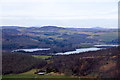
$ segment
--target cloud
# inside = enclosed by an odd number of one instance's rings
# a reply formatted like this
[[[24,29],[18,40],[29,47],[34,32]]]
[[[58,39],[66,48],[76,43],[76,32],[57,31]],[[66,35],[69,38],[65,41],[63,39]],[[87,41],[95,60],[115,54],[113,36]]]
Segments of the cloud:
[[[108,19],[113,20],[117,20],[117,10],[118,0],[1,0],[0,6],[2,9],[1,13],[0,14],[0,19],[2,19],[4,23],[0,23],[4,25],[6,20],[6,23],[13,24],[13,25],[19,22],[21,22],[21,24],[26,25],[24,24],[26,23],[22,23],[23,20],[25,22],[27,19],[27,23],[30,23],[35,21],[38,22],[38,23],[35,24],[48,24],[42,21],[46,21],[52,25],[55,22],[51,22],[57,20],[63,21],[74,20],[88,20],[91,22],[87,22],[88,26],[91,26],[88,24],[95,24],[95,22],[90,23],[92,22],[90,21],[94,19],[101,20],[105,20],[107,21]],[[43,23],[39,23],[38,21],[40,20]],[[64,22],[63,25],[71,24],[69,23],[65,24]],[[58,21],[56,23],[60,24],[60,22]],[[77,24],[75,21],[73,24]],[[111,23],[111,25],[114,24],[116,23]],[[14,21],[17,20],[18,22]],[[49,22],[47,20],[51,21]],[[103,26],[105,24],[104,22]]]
[[[32,3],[38,2],[40,3],[47,2],[118,2],[120,0],[1,0],[2,3],[20,3],[31,2],[29,3],[33,2]]]

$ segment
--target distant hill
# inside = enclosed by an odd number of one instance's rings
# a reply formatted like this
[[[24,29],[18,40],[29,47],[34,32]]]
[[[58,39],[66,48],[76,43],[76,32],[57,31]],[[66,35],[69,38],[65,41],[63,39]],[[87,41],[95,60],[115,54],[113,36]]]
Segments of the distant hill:
[[[118,30],[116,29],[102,29],[84,28],[66,28],[54,26],[50,26],[36,27],[27,27],[9,26],[2,26],[2,34],[3,50],[10,50],[10,51],[14,49],[29,48],[51,48],[51,50],[47,52],[43,52],[46,53],[50,53],[63,52],[71,50],[75,50],[76,48],[87,47],[93,46],[95,44],[117,44],[118,42]],[[41,53],[43,53],[42,51]]]
[[[52,26],[44,26],[40,28],[42,28],[47,29],[45,28],[50,29],[66,29],[62,27]]]
[[[66,28],[54,26],[49,26],[35,27],[36,26],[32,27],[27,27],[13,26],[0,26],[1,27],[4,29],[16,29],[21,28],[34,29],[47,30],[63,30],[64,29],[69,30],[82,31],[88,32],[91,31],[91,32],[94,31],[92,32],[97,31],[107,31],[112,30],[113,31],[117,31],[119,29],[106,28],[99,27],[87,28]]]
[[[98,27],[91,27],[94,29],[104,29],[106,28]]]
[[[61,30],[64,30],[65,28],[54,26],[44,26],[38,29],[46,31],[48,30],[55,31]]]
[[[18,26],[0,26],[1,27],[4,29],[16,29],[21,27]]]
[[[67,28],[70,30],[80,31],[85,32],[118,32],[118,29],[105,28],[97,27],[93,27],[95,28]]]

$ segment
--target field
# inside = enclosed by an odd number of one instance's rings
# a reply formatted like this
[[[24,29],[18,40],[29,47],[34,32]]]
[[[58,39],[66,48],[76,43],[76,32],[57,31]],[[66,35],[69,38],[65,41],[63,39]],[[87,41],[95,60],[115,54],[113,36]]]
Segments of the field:
[[[22,78],[34,78],[34,79],[38,78],[46,80],[50,80],[54,78],[55,80],[57,77],[57,80],[62,79],[60,78],[64,79],[68,78],[69,79],[74,80],[78,79],[77,80],[79,79],[76,77],[69,76],[63,75],[43,75],[33,74],[39,69],[33,69],[31,70],[23,73],[17,74],[11,74],[2,76],[2,78],[6,80],[6,79],[11,78],[11,79]],[[36,55],[32,55],[33,57],[42,59],[46,59],[52,57],[50,56],[42,56]]]
[[[37,70],[35,69],[34,69],[30,70],[30,71],[19,74],[13,74],[5,75],[2,77],[3,79],[12,78],[41,78],[46,80],[50,80],[54,78],[55,80],[57,77],[57,80],[63,78],[61,79],[65,78],[63,79],[70,78],[72,79],[70,80],[75,80],[79,78],[70,76],[62,75],[41,75],[35,74],[33,73]]]
[[[17,74],[11,74],[2,76],[3,79],[11,78],[11,79],[15,78],[13,79],[20,78],[42,78],[43,79],[44,78],[46,80],[50,80],[52,78],[59,78],[57,79],[62,78],[73,78],[73,79],[77,77],[73,77],[64,75],[43,75],[33,74],[39,69],[33,69],[31,70],[23,73]],[[44,56],[36,55],[32,55],[33,57],[42,59],[46,59],[52,57],[50,56]]]
[[[98,34],[100,33],[96,34],[100,36],[96,37],[96,38],[100,40],[105,41],[107,42],[108,40],[108,42],[113,40],[117,39],[118,35],[118,33],[114,32],[110,32],[112,33],[104,33]]]
[[[62,75],[42,75],[30,74],[14,74],[10,75],[6,75],[2,77],[5,78],[73,78],[68,76]]]
[[[37,55],[33,55],[33,57],[37,58],[46,59],[50,58],[52,56],[43,56],[39,55],[41,56]]]

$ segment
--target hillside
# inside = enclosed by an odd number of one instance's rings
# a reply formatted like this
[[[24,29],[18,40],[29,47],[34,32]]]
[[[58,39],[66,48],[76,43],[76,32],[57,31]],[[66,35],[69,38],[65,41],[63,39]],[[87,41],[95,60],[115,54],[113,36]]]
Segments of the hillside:
[[[51,63],[48,64],[47,70],[52,71],[63,73],[67,75],[71,75],[83,77],[84,79],[84,77],[99,78],[118,78],[120,74],[120,67],[119,69],[120,63],[120,53],[119,55],[120,51],[119,52],[120,48],[120,47],[113,47],[115,48],[111,48],[104,50],[89,52],[88,52],[77,54],[70,55],[56,56],[52,58]]]
[[[45,52],[39,52],[42,53],[52,53],[63,52],[67,51],[74,50],[77,48],[86,47],[90,47],[96,44],[117,44],[118,42],[118,30],[116,29],[104,29],[86,28],[65,28],[53,26],[35,27],[29,27],[7,26],[3,26],[2,29],[2,40],[3,46],[2,46],[4,51],[11,51],[15,49],[33,48],[52,48],[49,51]]]
[[[2,73],[3,75],[10,74],[17,74],[28,71],[32,69],[35,69],[44,67],[47,63],[46,61],[42,59],[38,59],[33,57],[30,55],[21,54],[19,53],[20,54],[8,53],[3,53],[2,56]]]
[[[116,79],[119,78],[120,72],[120,53],[119,55],[120,51],[119,52],[120,47],[115,47],[107,49],[104,50],[94,51],[77,54],[68,55],[54,56],[48,59],[42,60],[40,56],[34,58],[29,55],[17,54],[3,54],[3,73],[6,75],[3,75],[3,78],[12,78],[10,79],[17,78],[37,78],[44,78],[48,79],[47,77],[54,79],[54,78],[61,79],[61,77],[66,79],[67,78],[65,76],[69,77],[67,79],[70,78],[78,77],[83,78],[98,78],[101,80],[105,78],[109,79],[114,78]],[[43,70],[47,70],[45,71],[49,74],[45,75],[39,75],[33,73],[35,73]],[[7,74],[11,74],[12,75],[7,75]],[[47,65],[46,63],[47,60]],[[26,63],[27,61],[27,65]],[[100,79],[101,77],[102,79]],[[31,69],[33,70],[30,70]],[[28,71],[29,70],[31,71]],[[29,72],[26,72],[27,71]],[[63,76],[65,77],[62,77]]]

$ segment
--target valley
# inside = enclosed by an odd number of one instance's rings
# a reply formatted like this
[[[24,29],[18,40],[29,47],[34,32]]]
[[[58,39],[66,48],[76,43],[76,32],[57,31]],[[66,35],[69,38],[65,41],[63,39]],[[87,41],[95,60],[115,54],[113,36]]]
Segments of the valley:
[[[116,29],[106,29],[82,28],[65,28],[53,26],[35,27],[31,27],[25,28],[27,27],[9,26],[3,26],[2,31],[2,45],[3,51],[10,51],[18,49],[23,49],[40,48],[50,48],[50,50],[36,51],[35,54],[40,55],[44,55],[48,54],[49,55],[51,53],[55,54],[56,53],[63,53],[69,51],[75,51],[77,49],[83,48],[87,48],[94,47],[94,45],[102,45],[107,44],[117,45],[118,43],[118,35],[119,31]]]
[[[119,66],[120,66],[119,61],[120,63],[119,58],[120,57],[119,53],[119,30],[115,29],[107,29],[87,28],[65,28],[54,26],[34,27],[29,27],[7,26],[3,26],[2,29],[2,40],[1,38],[3,44],[2,45],[3,50],[2,51],[3,63],[2,68],[3,66],[3,79],[9,79],[7,78],[15,79],[20,78],[42,79],[49,80],[54,79],[58,80],[61,79],[74,80],[90,78],[118,78],[120,73]]]

